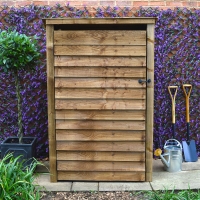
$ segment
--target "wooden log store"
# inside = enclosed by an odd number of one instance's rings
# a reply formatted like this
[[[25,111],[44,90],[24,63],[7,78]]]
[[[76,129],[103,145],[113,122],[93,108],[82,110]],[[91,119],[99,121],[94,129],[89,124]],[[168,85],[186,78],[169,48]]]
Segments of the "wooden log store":
[[[56,182],[60,180],[73,181],[152,181],[153,139],[153,118],[154,84],[154,32],[155,18],[110,18],[63,19],[45,19],[47,44],[47,72],[49,151],[51,182]]]

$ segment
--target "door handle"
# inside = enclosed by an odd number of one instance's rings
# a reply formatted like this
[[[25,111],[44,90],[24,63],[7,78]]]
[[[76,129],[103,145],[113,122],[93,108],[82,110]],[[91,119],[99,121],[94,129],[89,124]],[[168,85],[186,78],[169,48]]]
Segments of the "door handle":
[[[146,82],[146,83],[150,83],[151,81],[151,79],[145,80],[140,79],[139,78],[138,83],[142,84]]]

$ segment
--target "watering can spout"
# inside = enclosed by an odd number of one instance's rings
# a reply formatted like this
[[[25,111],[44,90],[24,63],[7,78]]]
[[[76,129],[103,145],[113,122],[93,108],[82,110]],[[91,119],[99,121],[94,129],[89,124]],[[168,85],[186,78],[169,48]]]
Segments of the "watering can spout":
[[[170,167],[170,163],[166,161],[166,159],[163,157],[166,156],[166,154],[160,155],[160,157],[163,162],[163,163],[166,166],[166,168],[169,168]],[[167,155],[169,155],[167,154]]]
[[[165,168],[169,168],[170,164],[169,161],[168,163],[164,157],[165,156],[169,156],[169,154],[167,153],[163,153],[165,154],[161,155],[162,151],[160,148],[158,149],[156,149],[154,153],[155,156],[159,156],[160,157],[162,161],[165,166]]]

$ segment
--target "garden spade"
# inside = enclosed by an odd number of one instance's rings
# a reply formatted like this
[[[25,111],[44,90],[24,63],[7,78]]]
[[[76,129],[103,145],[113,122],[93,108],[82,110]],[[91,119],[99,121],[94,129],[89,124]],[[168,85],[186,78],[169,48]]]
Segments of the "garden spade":
[[[198,159],[196,147],[195,141],[189,139],[190,135],[189,124],[190,120],[189,113],[189,98],[191,93],[192,87],[192,85],[190,84],[183,84],[183,90],[185,95],[186,101],[186,114],[187,130],[187,141],[182,141],[183,148],[185,161],[188,162],[196,162]]]
[[[174,140],[175,136],[175,100],[178,88],[178,86],[168,86],[168,90],[171,98],[172,100],[172,137]],[[172,89],[175,90],[173,95],[172,93]]]

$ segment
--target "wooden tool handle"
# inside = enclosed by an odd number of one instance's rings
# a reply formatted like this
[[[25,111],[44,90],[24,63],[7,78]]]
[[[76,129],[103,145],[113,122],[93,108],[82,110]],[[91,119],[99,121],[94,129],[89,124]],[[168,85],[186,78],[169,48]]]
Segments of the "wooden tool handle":
[[[168,90],[171,98],[172,100],[172,123],[175,124],[175,99],[177,94],[178,86],[168,86]],[[175,89],[175,91],[174,95],[172,94],[171,89]]]
[[[186,122],[188,123],[190,121],[189,112],[189,98],[191,93],[192,87],[192,85],[190,84],[184,84],[182,85],[186,100]],[[187,94],[186,88],[189,88],[189,90]]]

